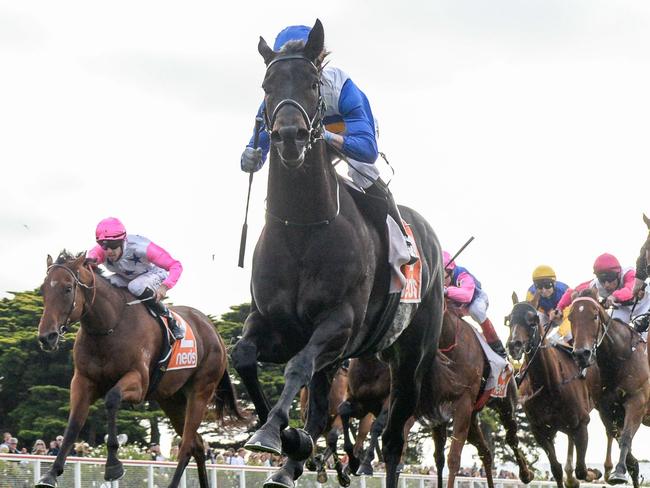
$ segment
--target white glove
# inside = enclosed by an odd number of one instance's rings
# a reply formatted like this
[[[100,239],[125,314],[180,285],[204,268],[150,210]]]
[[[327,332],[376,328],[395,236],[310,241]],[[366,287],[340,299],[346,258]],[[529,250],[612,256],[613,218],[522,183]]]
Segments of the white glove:
[[[241,157],[241,169],[246,172],[254,172],[260,169],[262,165],[262,152],[261,148],[246,147]]]

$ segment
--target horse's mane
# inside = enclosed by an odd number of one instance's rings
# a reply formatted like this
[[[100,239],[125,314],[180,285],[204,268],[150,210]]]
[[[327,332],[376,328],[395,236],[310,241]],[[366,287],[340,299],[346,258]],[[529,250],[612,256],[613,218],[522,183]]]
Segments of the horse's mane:
[[[597,299],[597,292],[595,288],[587,287],[589,288],[584,289],[579,292],[577,296],[580,297],[588,297],[592,298]]]
[[[286,42],[279,52],[281,54],[302,54],[305,46],[305,42],[301,40],[293,40]],[[313,62],[316,66],[320,66],[330,52],[323,48],[317,59]]]
[[[85,253],[85,251],[75,253],[64,248],[60,251],[58,256],[56,259],[54,264],[63,265],[75,260]],[[96,266],[90,266],[90,268],[97,276],[105,279],[106,275],[105,270]]]

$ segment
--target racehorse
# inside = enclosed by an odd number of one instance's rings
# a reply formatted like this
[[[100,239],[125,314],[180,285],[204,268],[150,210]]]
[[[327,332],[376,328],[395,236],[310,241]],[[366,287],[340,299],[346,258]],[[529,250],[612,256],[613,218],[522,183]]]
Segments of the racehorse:
[[[388,365],[375,356],[362,357],[350,360],[348,376],[348,388],[345,400],[338,406],[338,411],[342,420],[344,439],[344,449],[348,457],[348,467],[350,472],[356,475],[373,475],[372,462],[374,458],[374,453],[378,448],[378,439],[385,425],[388,411],[388,401],[390,389],[390,371]],[[354,444],[350,438],[350,417],[359,419],[359,426]],[[405,424],[404,436],[406,437],[415,420],[412,416]],[[367,450],[363,451],[363,444],[369,432],[371,432],[370,445]],[[406,449],[405,442],[402,454],[402,459]]]
[[[48,255],[46,276],[41,288],[45,307],[38,328],[38,338],[44,350],[55,350],[70,323],[79,321],[81,325],[75,339],[74,350],[74,373],[70,388],[70,413],[61,449],[49,471],[35,485],[40,488],[57,486],[57,477],[63,473],[65,461],[87,417],[90,406],[100,397],[104,398],[108,420],[108,451],[104,479],[111,481],[120,479],[125,471],[117,456],[118,445],[116,419],[121,401],[137,404],[149,399],[157,401],[170,419],[175,430],[182,438],[179,449],[177,466],[169,487],[177,487],[192,455],[196,460],[201,488],[209,488],[205,459],[205,445],[197,431],[210,402],[214,401],[218,417],[228,414],[241,417],[226,367],[227,357],[224,343],[207,317],[191,307],[174,307],[174,311],[185,320],[194,333],[197,349],[197,367],[167,371],[154,386],[149,382],[160,358],[163,338],[159,324],[143,304],[128,305],[134,298],[128,291],[115,287],[95,269],[85,265],[85,255],[75,257],[63,252],[55,262]]]
[[[569,317],[573,339],[573,356],[579,367],[584,368],[598,364],[602,391],[600,400],[597,406],[607,433],[617,439],[620,451],[619,459],[614,471],[607,480],[609,484],[618,484],[627,482],[626,466],[630,473],[634,486],[638,486],[639,466],[631,451],[632,440],[642,421],[648,422],[648,401],[650,397],[650,369],[648,362],[646,346],[639,334],[627,325],[610,317],[598,300],[597,290],[589,288],[580,292],[573,302]]]
[[[397,467],[404,442],[403,425],[415,412],[423,380],[434,369],[438,337],[442,319],[442,273],[440,245],[432,229],[418,213],[405,207],[400,208],[403,218],[410,224],[419,251],[422,274],[421,302],[410,307],[397,334],[386,336],[381,326],[387,303],[394,303],[389,296],[390,274],[384,215],[380,226],[359,205],[332,165],[333,156],[322,137],[324,103],[320,96],[321,72],[325,55],[323,26],[317,19],[306,42],[287,43],[281,52],[274,52],[261,37],[257,48],[267,66],[263,83],[266,125],[271,141],[267,194],[266,222],[253,255],[251,287],[252,294],[251,313],[246,319],[242,336],[232,352],[233,363],[252,399],[262,425],[245,444],[248,449],[287,455],[288,461],[265,482],[266,486],[292,487],[303,470],[303,461],[311,454],[313,441],[322,433],[326,425],[331,373],[344,358],[379,352],[390,364],[392,381],[388,423],[383,435],[383,450],[387,468],[387,488],[396,488],[398,478]],[[257,374],[257,361],[286,364],[284,388],[272,409],[261,390]],[[306,430],[288,429],[288,412],[301,387],[309,384],[309,403]]]
[[[548,457],[553,477],[559,488],[563,488],[563,472],[555,451],[554,440],[558,431],[566,434],[569,440],[565,470],[567,478],[566,486],[580,485],[573,475],[573,453],[575,444],[576,456],[575,476],[579,479],[585,480],[587,476],[587,468],[585,461],[588,439],[588,426],[591,412],[600,395],[600,380],[597,367],[588,369],[585,380],[580,378],[580,370],[568,352],[552,346],[544,337],[544,329],[534,305],[528,302],[518,302],[517,295],[513,294],[513,308],[506,320],[510,333],[507,344],[510,354],[516,360],[520,360],[524,355],[525,361],[522,367],[523,379],[520,390],[524,392],[522,404],[530,424],[533,435]]]
[[[517,391],[513,380],[508,384],[507,395],[503,398],[491,398],[481,405],[477,405],[489,366],[472,326],[449,309],[444,315],[443,325],[439,343],[440,354],[444,354],[456,373],[456,384],[448,384],[439,390],[440,394],[435,400],[445,410],[453,413],[453,436],[448,459],[449,471],[448,486],[452,487],[459,468],[462,450],[466,439],[476,447],[486,470],[489,487],[493,487],[492,474],[492,456],[478,424],[478,414],[485,404],[496,411],[506,430],[506,441],[513,451],[519,467],[519,475],[522,482],[529,483],[533,478],[519,445],[515,415],[517,403]],[[375,359],[358,360],[358,368],[350,364],[349,383],[351,388],[359,379],[358,391],[366,394],[358,394],[339,409],[354,413],[358,417],[364,413],[364,406],[376,414],[388,396],[389,374],[387,366]],[[444,449],[448,419],[441,421],[437,418],[432,421],[439,486],[442,487],[442,475],[444,467]],[[366,455],[360,469],[362,474],[371,474],[369,461]],[[375,436],[372,436],[368,454],[371,460]],[[354,457],[346,447],[352,466]],[[381,422],[384,412],[377,417],[376,422]],[[373,433],[377,430],[373,425]]]
[[[529,483],[533,478],[524,455],[520,448],[517,435],[516,408],[518,402],[516,385],[512,377],[508,383],[505,398],[492,397],[487,400],[480,401],[485,393],[483,389],[490,367],[478,338],[472,326],[460,317],[454,308],[449,308],[445,313],[439,345],[441,353],[448,357],[460,383],[446,395],[442,395],[437,399],[442,402],[449,402],[446,408],[450,411],[453,418],[453,428],[452,439],[447,461],[449,474],[446,487],[452,488],[460,466],[462,450],[466,440],[476,447],[486,472],[487,483],[490,488],[494,487],[492,476],[492,455],[478,423],[478,414],[485,405],[496,411],[506,431],[506,441],[514,453],[519,470],[519,478],[525,484]],[[436,462],[438,477],[438,487],[442,488],[442,477],[444,466],[444,452],[448,423],[444,421],[435,425],[433,435],[435,448],[434,457]]]
[[[337,371],[332,382],[329,394],[328,406],[328,421],[324,433],[326,440],[326,449],[323,454],[313,455],[308,460],[307,465],[308,469],[317,472],[317,480],[322,484],[327,482],[327,475],[326,470],[327,462],[330,457],[334,457],[334,467],[337,473],[337,477],[340,485],[346,487],[350,485],[350,479],[348,475],[345,471],[345,467],[339,458],[337,452],[337,445],[338,439],[343,431],[342,419],[338,412],[338,406],[345,400],[348,384],[348,367],[341,367]],[[300,402],[301,414],[303,422],[306,420],[306,416],[309,397],[309,392],[307,388],[302,388],[300,394]]]

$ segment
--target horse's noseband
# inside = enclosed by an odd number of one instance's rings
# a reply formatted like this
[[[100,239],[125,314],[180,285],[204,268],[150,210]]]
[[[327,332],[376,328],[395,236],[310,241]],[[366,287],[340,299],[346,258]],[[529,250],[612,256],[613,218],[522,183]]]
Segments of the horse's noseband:
[[[263,113],[265,124],[265,130],[270,136],[274,124],[279,112],[283,107],[292,106],[298,110],[302,117],[304,122],[308,129],[308,141],[300,156],[302,157],[310,150],[313,144],[317,141],[322,139],[323,122],[323,118],[325,110],[325,104],[321,94],[320,87],[322,83],[320,79],[321,75],[321,70],[309,59],[302,55],[290,55],[280,56],[276,58],[267,65],[267,73],[272,66],[280,61],[299,60],[308,62],[316,71],[318,75],[318,99],[316,111],[311,118],[305,108],[298,102],[290,97],[282,100],[276,105],[271,114],[270,119],[266,107],[263,109]],[[280,159],[284,162],[281,154]]]

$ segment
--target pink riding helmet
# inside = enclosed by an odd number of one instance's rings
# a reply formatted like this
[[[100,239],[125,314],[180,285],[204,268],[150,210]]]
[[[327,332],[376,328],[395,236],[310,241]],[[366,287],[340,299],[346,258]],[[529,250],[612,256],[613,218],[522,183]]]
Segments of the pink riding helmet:
[[[596,274],[608,272],[613,272],[620,273],[622,268],[617,258],[611,254],[605,253],[597,257],[594,263],[593,268],[594,273]]]
[[[451,257],[451,255],[446,251],[442,251],[443,261],[443,267],[448,270],[452,270],[456,267],[455,260],[450,263]]]
[[[126,229],[119,219],[112,217],[101,220],[96,228],[96,241],[113,240],[123,240],[126,236]]]

